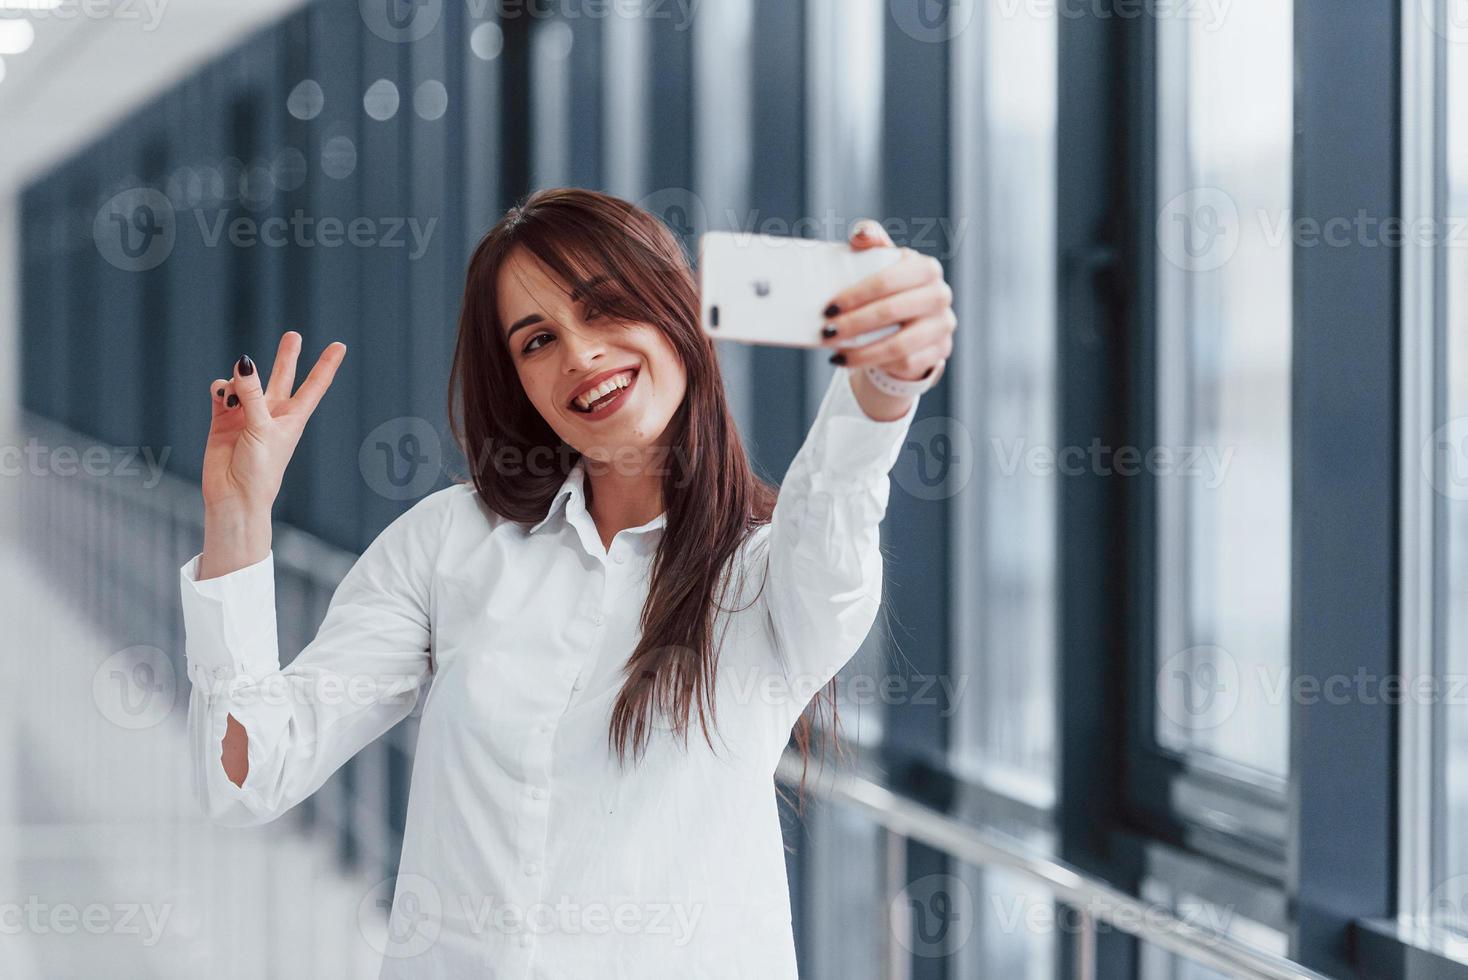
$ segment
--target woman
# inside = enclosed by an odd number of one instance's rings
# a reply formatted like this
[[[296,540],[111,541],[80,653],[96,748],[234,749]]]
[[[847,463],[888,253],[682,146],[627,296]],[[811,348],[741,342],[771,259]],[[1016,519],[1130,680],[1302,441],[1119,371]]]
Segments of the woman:
[[[938,263],[914,253],[833,298],[826,312],[831,346],[896,322],[904,328],[876,342],[844,350],[813,425],[777,494],[754,475],[729,413],[714,344],[700,328],[697,286],[675,237],[651,215],[621,200],[581,189],[542,191],[508,213],[477,246],[469,265],[450,388],[450,414],[473,479],[427,496],[382,531],[339,584],[317,636],[281,671],[275,626],[270,514],[287,463],[346,351],[332,343],[292,396],[300,335],[285,333],[266,388],[246,355],[213,386],[213,417],[204,461],[205,548],[181,569],[196,787],[211,818],[233,826],[266,823],[314,791],[346,760],[423,703],[401,861],[384,950],[383,977],[796,977],[790,910],[773,772],[792,734],[809,751],[809,703],[860,646],[878,611],[883,574],[878,535],[893,466],[917,407],[915,392],[938,381],[952,345],[951,293]],[[863,223],[852,248],[892,244],[878,224]]]

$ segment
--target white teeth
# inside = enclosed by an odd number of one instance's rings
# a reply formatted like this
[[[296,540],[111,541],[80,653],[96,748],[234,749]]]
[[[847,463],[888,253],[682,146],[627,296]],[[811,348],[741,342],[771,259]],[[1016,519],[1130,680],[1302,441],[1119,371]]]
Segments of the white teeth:
[[[627,372],[608,379],[601,384],[577,397],[574,402],[581,410],[586,411],[593,402],[607,394],[618,389],[627,387],[632,382],[632,372]]]

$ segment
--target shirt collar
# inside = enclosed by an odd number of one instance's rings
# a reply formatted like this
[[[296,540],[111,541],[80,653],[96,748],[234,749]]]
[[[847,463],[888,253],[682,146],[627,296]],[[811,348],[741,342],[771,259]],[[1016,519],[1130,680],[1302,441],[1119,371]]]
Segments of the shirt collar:
[[[564,504],[568,519],[589,518],[585,503],[584,481],[585,475],[583,459],[579,458],[560,486],[548,507],[546,516],[532,526],[528,533],[535,534],[548,524],[561,511]],[[665,511],[651,521],[636,528],[628,529],[631,533],[649,532],[666,526],[667,516]]]

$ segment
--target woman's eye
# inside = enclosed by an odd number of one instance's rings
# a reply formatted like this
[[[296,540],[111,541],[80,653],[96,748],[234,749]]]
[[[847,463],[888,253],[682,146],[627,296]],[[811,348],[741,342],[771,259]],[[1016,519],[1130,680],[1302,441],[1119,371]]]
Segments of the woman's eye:
[[[530,340],[522,350],[523,354],[531,353],[538,348],[534,346],[536,341],[543,337],[551,337],[549,333],[543,332],[534,336]]]

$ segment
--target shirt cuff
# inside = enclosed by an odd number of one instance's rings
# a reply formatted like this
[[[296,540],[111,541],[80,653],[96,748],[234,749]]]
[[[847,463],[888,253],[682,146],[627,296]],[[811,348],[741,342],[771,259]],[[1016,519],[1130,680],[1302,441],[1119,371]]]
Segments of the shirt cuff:
[[[904,415],[894,420],[880,421],[871,418],[860,405],[852,388],[852,368],[839,367],[833,377],[818,412],[817,422],[826,429],[816,444],[820,455],[817,471],[846,481],[869,482],[885,479],[894,466],[904,447],[907,434],[916,415],[919,399],[914,397]]]
[[[197,579],[200,553],[180,567],[180,585],[189,675],[195,684],[203,682],[216,685],[242,673],[256,679],[279,670],[272,550],[260,561],[227,574],[201,581]]]

